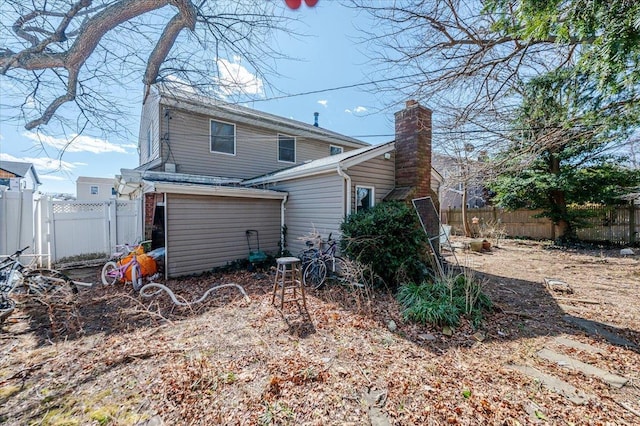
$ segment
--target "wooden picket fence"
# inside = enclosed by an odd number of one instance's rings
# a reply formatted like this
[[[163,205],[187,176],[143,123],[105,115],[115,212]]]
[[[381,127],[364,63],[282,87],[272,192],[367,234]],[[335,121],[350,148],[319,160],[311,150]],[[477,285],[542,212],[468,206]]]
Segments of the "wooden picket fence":
[[[538,210],[521,210],[509,211],[493,207],[468,209],[468,218],[472,231],[479,236],[497,230],[503,231],[507,237],[521,237],[537,239],[556,239],[555,227],[548,218],[535,217],[542,211]],[[577,230],[578,237],[583,241],[602,242],[608,242],[623,245],[633,245],[640,241],[640,205],[628,205],[626,206],[584,206],[579,208],[590,216],[587,220],[588,226]],[[463,235],[462,216],[462,209],[450,209],[441,211],[441,222],[451,225],[453,234]],[[472,223],[472,218],[477,218],[477,224]]]

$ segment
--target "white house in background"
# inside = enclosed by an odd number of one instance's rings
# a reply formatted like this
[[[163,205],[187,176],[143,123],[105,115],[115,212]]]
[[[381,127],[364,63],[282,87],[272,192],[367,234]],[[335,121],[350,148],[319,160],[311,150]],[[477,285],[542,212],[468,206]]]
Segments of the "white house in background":
[[[111,199],[117,197],[117,193],[114,187],[115,179],[113,178],[106,178],[90,177],[80,176],[76,182],[76,199],[79,201],[102,201]]]
[[[9,190],[17,190],[19,191],[27,189],[35,192],[41,183],[34,167],[32,163],[5,161],[0,161],[0,184],[9,188]]]

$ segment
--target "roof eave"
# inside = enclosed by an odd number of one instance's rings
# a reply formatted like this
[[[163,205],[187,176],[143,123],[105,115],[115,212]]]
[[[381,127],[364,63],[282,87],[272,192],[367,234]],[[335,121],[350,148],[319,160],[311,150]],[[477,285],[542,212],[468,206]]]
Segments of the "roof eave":
[[[152,189],[156,192],[189,195],[203,195],[227,197],[266,199],[273,199],[284,200],[289,193],[269,190],[263,190],[251,188],[222,186],[199,185],[187,184],[179,184],[163,182],[144,182],[149,184]]]
[[[309,177],[334,171],[337,173],[338,168],[347,169],[353,166],[374,158],[387,152],[395,150],[395,142],[388,142],[356,156],[338,162],[325,165],[310,169],[304,169],[297,172],[290,173],[283,176],[274,175],[270,175],[243,181],[242,184],[248,186],[265,184],[285,181],[305,177]]]

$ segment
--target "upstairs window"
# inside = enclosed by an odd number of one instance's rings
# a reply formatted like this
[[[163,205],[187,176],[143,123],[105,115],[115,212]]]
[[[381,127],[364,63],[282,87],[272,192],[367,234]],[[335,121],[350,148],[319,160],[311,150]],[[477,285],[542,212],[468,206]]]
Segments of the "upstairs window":
[[[90,194],[93,195],[97,195],[99,194],[99,190],[98,186],[90,186]]]
[[[210,148],[211,152],[231,155],[235,155],[236,151],[236,143],[235,124],[212,120],[210,122]]]
[[[330,145],[330,155],[334,155],[341,154],[343,151],[343,147],[340,146]]]
[[[295,137],[278,134],[278,161],[283,162],[292,163],[296,163],[296,148]]]

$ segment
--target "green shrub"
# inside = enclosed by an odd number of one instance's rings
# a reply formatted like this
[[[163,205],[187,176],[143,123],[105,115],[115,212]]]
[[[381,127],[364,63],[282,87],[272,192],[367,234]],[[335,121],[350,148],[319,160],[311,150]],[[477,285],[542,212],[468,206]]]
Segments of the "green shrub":
[[[432,283],[424,280],[421,284],[409,283],[400,288],[397,297],[403,308],[403,315],[407,319],[425,324],[432,324],[442,326],[458,326],[461,316],[467,316],[476,326],[481,321],[483,312],[492,306],[490,299],[482,292],[480,284],[470,274],[466,273],[447,276]]]
[[[396,202],[385,202],[377,205],[373,208],[350,215],[341,225],[342,236],[341,245],[341,251],[351,258],[371,267],[374,273],[382,279],[386,285],[393,289],[397,288],[400,283],[409,281],[420,282],[429,270],[425,267],[427,240],[426,236],[413,209],[404,203]]]

